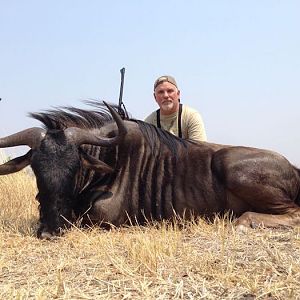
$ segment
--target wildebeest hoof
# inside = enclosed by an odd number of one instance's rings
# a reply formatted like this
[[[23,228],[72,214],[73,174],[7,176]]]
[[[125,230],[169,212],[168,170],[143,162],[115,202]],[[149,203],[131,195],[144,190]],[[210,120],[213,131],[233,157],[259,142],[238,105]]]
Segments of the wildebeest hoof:
[[[245,234],[248,233],[249,228],[246,226],[242,224],[240,224],[236,226],[236,232],[241,234]]]
[[[251,228],[255,229],[259,227],[261,225],[253,221],[251,221],[250,226]]]

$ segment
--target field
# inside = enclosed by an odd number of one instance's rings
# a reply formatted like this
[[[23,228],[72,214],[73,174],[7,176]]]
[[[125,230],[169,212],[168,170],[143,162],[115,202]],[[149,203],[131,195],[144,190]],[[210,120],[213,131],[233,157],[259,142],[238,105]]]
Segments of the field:
[[[35,238],[38,218],[38,205],[35,199],[36,190],[35,179],[26,170],[15,174],[0,177],[0,250],[0,299],[300,299],[300,229],[262,229],[250,230],[248,234],[241,234],[236,232],[229,218],[217,218],[209,224],[200,218],[190,222],[179,220],[173,225],[169,223],[152,224],[142,227],[117,228],[107,231],[98,228],[82,229],[75,226],[63,236],[52,241],[42,241]]]

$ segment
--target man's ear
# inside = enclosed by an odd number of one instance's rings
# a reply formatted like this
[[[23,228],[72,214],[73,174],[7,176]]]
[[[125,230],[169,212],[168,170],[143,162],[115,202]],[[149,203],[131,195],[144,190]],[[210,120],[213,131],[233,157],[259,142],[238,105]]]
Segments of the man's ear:
[[[153,94],[155,100],[157,101],[156,98],[155,91]]]

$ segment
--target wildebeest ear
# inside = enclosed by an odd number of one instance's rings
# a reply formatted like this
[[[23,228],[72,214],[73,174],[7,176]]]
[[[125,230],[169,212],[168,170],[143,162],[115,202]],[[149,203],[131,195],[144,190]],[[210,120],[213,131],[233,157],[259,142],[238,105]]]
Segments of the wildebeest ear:
[[[95,158],[89,155],[83,151],[80,151],[83,164],[85,167],[94,170],[95,172],[106,173],[111,173],[115,170],[108,165],[102,161]]]
[[[5,175],[20,171],[21,170],[27,166],[30,165],[30,161],[32,153],[32,150],[29,150],[25,155],[15,158],[1,165],[0,166],[0,175]]]

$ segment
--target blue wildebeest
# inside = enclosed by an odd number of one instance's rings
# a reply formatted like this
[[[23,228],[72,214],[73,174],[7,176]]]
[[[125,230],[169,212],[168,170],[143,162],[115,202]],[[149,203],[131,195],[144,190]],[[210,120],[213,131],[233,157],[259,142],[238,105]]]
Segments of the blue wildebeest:
[[[0,174],[4,175],[18,171],[30,164],[36,177],[38,192],[37,198],[40,204],[40,224],[37,237],[48,238],[57,235],[66,224],[66,220],[72,220],[73,216],[80,217],[93,223],[108,223],[118,226],[125,223],[130,219],[140,223],[148,219],[157,220],[173,218],[175,214],[187,218],[194,216],[212,216],[217,213],[231,212],[238,217],[236,224],[240,230],[260,225],[272,227],[300,225],[300,170],[289,163],[283,156],[271,151],[247,147],[219,145],[205,142],[199,143],[178,138],[149,124],[135,120],[123,120],[110,105],[106,111],[100,104],[97,110],[86,111],[74,108],[59,109],[30,115],[43,123],[45,128],[31,128],[0,139],[0,148],[22,145],[28,145],[31,149],[24,156],[16,158],[0,166]]]

